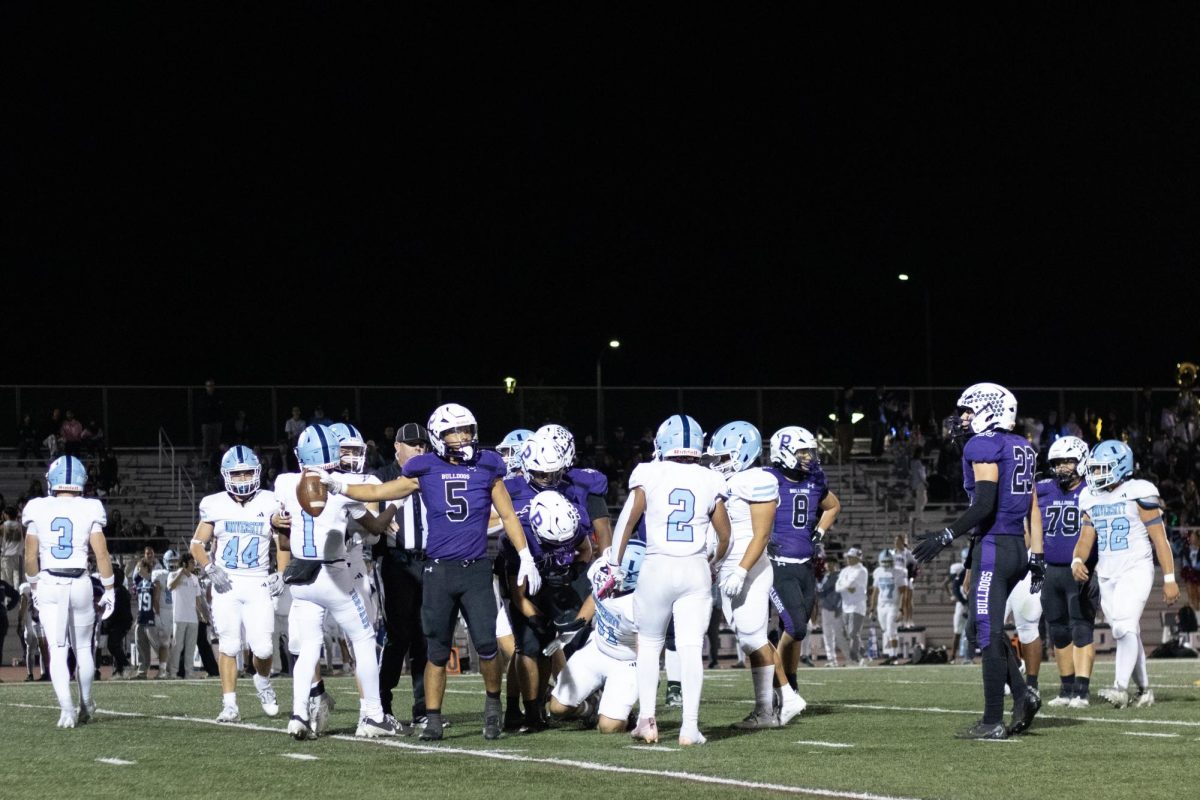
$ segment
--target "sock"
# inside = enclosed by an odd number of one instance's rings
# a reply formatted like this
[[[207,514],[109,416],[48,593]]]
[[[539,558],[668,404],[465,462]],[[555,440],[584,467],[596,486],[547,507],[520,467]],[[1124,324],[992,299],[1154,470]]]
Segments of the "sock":
[[[680,731],[698,730],[698,716],[704,673],[701,645],[680,645],[677,641],[677,649],[680,655],[680,665],[682,672],[682,689],[683,701]]]
[[[259,675],[256,672],[253,676],[254,685],[257,691],[260,691],[271,686],[271,682],[270,679]]]
[[[680,657],[677,649],[667,649],[664,658],[664,664],[668,685],[672,683],[679,684],[681,672],[680,667]]]
[[[237,706],[236,692],[227,692],[222,694],[224,707],[236,708]]]
[[[1138,638],[1131,631],[1116,640],[1115,671],[1115,685],[1120,688],[1127,688],[1130,684],[1133,673],[1137,665],[1137,654],[1139,647]]]
[[[436,716],[441,716],[440,708],[433,708],[427,706],[426,713],[426,717],[432,718]]]
[[[302,644],[293,664],[293,707],[292,714],[304,720],[308,720],[308,702],[311,697],[319,696],[323,689],[323,682],[318,682],[306,690],[303,685],[305,680],[304,676],[311,676],[320,658],[321,643],[309,637]]]
[[[663,648],[664,638],[651,638],[639,633],[637,640],[637,653],[636,668],[638,680],[639,718],[651,718],[655,716],[659,675],[659,656]]]
[[[325,692],[325,686],[322,679],[310,685],[309,697],[317,697]]]
[[[500,699],[500,692],[498,691],[493,692],[485,690],[486,697],[491,699],[498,700]]]
[[[52,642],[50,646],[51,650],[50,665],[50,676],[61,710],[74,709],[74,704],[71,689],[71,680],[69,667],[67,663],[67,646],[58,647]]]
[[[791,689],[798,692],[798,687],[797,676],[795,672],[790,673],[786,673],[787,682]]]
[[[81,647],[77,654],[77,674],[80,686],[80,706],[91,701],[95,670],[94,656],[90,647]],[[76,627],[76,642],[88,642],[93,633],[91,626],[84,628]]]
[[[1026,684],[1031,688],[1038,689],[1038,675],[1035,674],[1033,675],[1026,674],[1025,679]]]
[[[523,702],[525,719],[527,723],[535,724],[540,722],[541,718],[540,713],[540,701],[536,699],[531,700],[525,699]]]
[[[752,668],[756,704],[755,709],[758,713],[769,713],[773,712],[774,698],[772,680],[774,673],[774,665]]]
[[[380,719],[383,713],[380,700],[379,681],[379,667],[375,651],[375,641],[373,636],[367,636],[355,640],[351,645],[355,655],[355,675],[361,690],[360,708],[364,716],[373,719]]]
[[[1090,677],[1076,676],[1075,681],[1075,696],[1087,699],[1090,689]]]
[[[1137,660],[1133,676],[1135,682],[1144,690],[1149,689],[1149,683],[1144,646],[1139,632],[1137,636]]]
[[[982,723],[992,726],[1003,721],[1005,699],[1004,688],[1008,675],[1008,669],[1004,652],[1001,649],[1002,643],[993,642],[984,649],[982,656],[982,667],[985,705]]]
[[[1061,685],[1060,694],[1065,697],[1070,697],[1074,695],[1074,690],[1076,683],[1075,675],[1064,675],[1060,676]]]

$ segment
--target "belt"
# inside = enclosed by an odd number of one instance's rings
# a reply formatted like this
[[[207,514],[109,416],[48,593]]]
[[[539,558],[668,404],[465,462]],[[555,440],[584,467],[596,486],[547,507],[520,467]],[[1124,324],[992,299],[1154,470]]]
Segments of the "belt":
[[[1062,563],[1046,562],[1046,566],[1063,567],[1067,567],[1067,568],[1071,567],[1071,563]]]
[[[56,577],[73,578],[78,578],[86,574],[86,569],[82,568],[76,568],[74,569],[58,570],[48,569],[46,570],[48,574]]]
[[[402,557],[412,559],[422,560],[426,557],[424,549],[388,548],[387,553],[393,557]]]
[[[320,562],[324,565],[331,565],[339,563],[349,563],[344,559],[336,559],[332,560],[323,560]]]
[[[460,564],[464,569],[472,564],[485,559],[481,558],[463,559],[452,559],[454,560],[434,558],[432,561],[437,564],[448,563],[446,564],[455,563]]]

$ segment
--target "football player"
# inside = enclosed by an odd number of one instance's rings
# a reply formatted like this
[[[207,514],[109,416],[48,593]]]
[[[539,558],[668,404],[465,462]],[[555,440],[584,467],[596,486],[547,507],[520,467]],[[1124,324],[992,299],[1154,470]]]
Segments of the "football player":
[[[104,508],[100,501],[82,496],[88,478],[83,465],[76,457],[61,456],[50,464],[46,477],[49,496],[29,499],[23,510],[22,523],[25,528],[25,552],[26,578],[48,640],[51,678],[61,711],[57,725],[61,728],[70,728],[93,720],[96,706],[92,698],[95,663],[92,647],[96,608],[93,604],[93,585],[87,571],[89,549],[95,556],[103,591],[99,606],[104,620],[111,615],[115,607],[114,577],[103,528],[107,521]],[[68,656],[73,641],[80,690],[78,708],[73,703]]]
[[[298,740],[316,738],[325,722],[318,686],[307,680],[317,669],[322,646],[325,615],[332,614],[354,650],[356,677],[361,688],[360,719],[355,735],[369,738],[396,734],[396,724],[384,716],[379,697],[378,664],[375,649],[375,631],[368,616],[367,599],[360,594],[346,556],[347,529],[350,518],[358,521],[373,535],[383,534],[395,510],[390,508],[377,518],[364,504],[334,493],[318,515],[312,516],[300,506],[297,494],[301,473],[284,473],[276,479],[275,492],[281,511],[272,523],[289,531],[279,536],[279,563],[293,598],[289,615],[289,647],[297,656],[293,665],[293,709],[287,732]],[[339,444],[334,433],[323,425],[310,425],[300,436],[294,452],[301,469],[315,467],[325,470],[337,470],[341,460]]]
[[[729,550],[720,566],[718,577],[722,610],[726,621],[733,627],[739,647],[750,659],[756,708],[744,719],[734,726],[741,729],[773,728],[784,724],[805,708],[803,699],[790,690],[778,716],[774,708],[775,649],[767,635],[773,572],[766,550],[779,502],[779,485],[776,476],[756,466],[762,451],[762,436],[750,422],[734,421],[723,426],[712,435],[707,452],[708,466],[726,478],[729,494],[727,509],[731,527]]]
[[[536,434],[525,442],[520,456],[524,469],[524,476],[506,479],[505,484],[541,577],[541,591],[531,596],[515,581],[520,559],[511,541],[502,534],[500,542],[503,572],[507,575],[508,595],[511,599],[511,622],[516,642],[518,673],[525,711],[521,732],[533,732],[545,728],[542,700],[552,670],[550,657],[543,652],[555,637],[557,629],[572,626],[586,595],[587,566],[592,560],[590,532],[592,528],[587,512],[587,494],[581,487],[564,479],[569,461],[559,443],[546,434]],[[564,505],[572,516],[570,525],[537,533],[537,524],[567,517],[567,511],[553,512],[551,506]]]
[[[271,519],[279,505],[273,492],[261,488],[261,462],[250,448],[237,444],[222,455],[220,470],[226,490],[203,497],[199,506],[199,522],[190,543],[191,553],[212,587],[211,609],[214,628],[218,636],[218,660],[223,702],[217,721],[227,723],[241,721],[236,692],[239,655],[247,645],[252,653],[254,687],[265,715],[273,717],[279,712],[276,694],[270,680],[275,638],[275,616],[273,598],[282,592],[282,575],[270,571],[273,534]]]
[[[638,697],[638,685],[636,663],[637,629],[634,616],[633,597],[645,552],[644,543],[635,540],[627,543],[621,567],[623,576],[619,583],[613,582],[602,598],[600,594],[609,583],[611,575],[605,559],[597,559],[588,570],[592,591],[579,613],[580,619],[592,619],[596,631],[585,645],[573,654],[558,677],[549,705],[550,712],[557,719],[582,719],[587,726],[595,725],[601,733],[625,732],[629,715]]]
[[[496,451],[500,454],[506,466],[505,479],[522,476],[521,452],[524,448],[524,442],[535,434],[532,430],[525,429],[515,429],[507,434],[496,447]]]
[[[18,610],[18,624],[21,629],[27,673],[25,681],[30,682],[37,680],[50,681],[48,647],[37,609],[33,602],[32,585],[23,581],[18,588],[20,599]],[[40,678],[33,678],[33,666],[36,655],[41,671]]]
[[[507,468],[497,452],[480,450],[476,417],[463,406],[451,403],[436,408],[427,425],[434,452],[415,456],[405,463],[403,476],[379,485],[349,484],[321,470],[315,470],[333,495],[344,494],[359,502],[399,499],[419,490],[426,507],[427,536],[422,611],[422,625],[428,641],[428,660],[425,676],[427,722],[420,736],[425,740],[443,739],[441,704],[445,689],[445,672],[458,613],[462,611],[480,661],[485,685],[484,738],[497,739],[502,733],[501,674],[496,637],[497,604],[493,588],[492,568],[487,556],[487,533],[490,510],[494,507],[519,556],[518,583],[526,583],[529,594],[536,594],[541,579],[503,480]]]
[[[922,564],[931,561],[958,536],[974,530],[975,542],[971,559],[972,613],[983,663],[984,717],[958,737],[972,739],[1004,739],[1028,728],[1041,704],[1037,691],[1028,687],[1021,676],[1017,659],[1003,628],[1006,599],[1027,570],[1033,573],[1032,592],[1038,593],[1045,574],[1040,514],[1031,514],[1035,507],[1034,482],[1037,452],[1024,437],[1013,432],[1016,423],[1017,399],[1006,388],[993,383],[978,383],[967,388],[957,400],[957,418],[951,426],[951,435],[966,438],[962,458],[965,489],[972,502],[966,512],[943,531],[923,534],[913,553]],[[1014,700],[1011,726],[1005,727],[1003,717],[1006,682],[1011,688]],[[1026,524],[1029,528],[1030,548],[1025,552]]]
[[[1080,496],[1079,507],[1082,517],[1082,526],[1071,563],[1075,579],[1080,582],[1087,581],[1091,573],[1087,565],[1094,543],[1098,552],[1096,567],[1102,608],[1116,642],[1114,686],[1099,692],[1101,697],[1118,709],[1134,703],[1139,707],[1152,706],[1154,697],[1149,685],[1144,648],[1140,633],[1140,619],[1154,582],[1154,555],[1164,571],[1163,598],[1167,604],[1174,604],[1179,595],[1174,569],[1173,555],[1166,536],[1160,496],[1156,487],[1150,482],[1133,478],[1134,456],[1128,445],[1116,440],[1105,440],[1095,446],[1086,460],[1087,491]],[[1130,695],[1130,679],[1137,687],[1136,697]]]
[[[778,480],[779,499],[768,549],[774,575],[770,598],[784,627],[776,655],[776,682],[787,703],[786,684],[792,692],[798,692],[796,673],[801,656],[801,642],[806,637],[814,606],[816,586],[812,560],[824,535],[834,523],[840,511],[840,503],[836,495],[829,489],[820,463],[816,439],[807,429],[797,426],[788,426],[775,431],[770,440],[770,466],[765,469]]]
[[[882,655],[890,662],[898,656],[898,622],[900,602],[900,590],[906,579],[906,571],[897,565],[893,551],[886,549],[880,553],[878,565],[872,574],[873,583],[869,603],[869,611],[873,611],[880,626]]]
[[[1037,482],[1038,507],[1042,517],[1046,564],[1045,584],[1041,593],[1041,602],[1049,633],[1055,648],[1055,656],[1060,675],[1061,687],[1059,696],[1049,702],[1051,706],[1087,708],[1090,678],[1095,656],[1093,638],[1097,589],[1094,577],[1081,584],[1075,581],[1071,571],[1071,561],[1081,528],[1079,497],[1085,490],[1084,474],[1089,451],[1085,441],[1073,436],[1063,436],[1052,443],[1048,452],[1048,463],[1053,475]],[[1085,563],[1089,570],[1094,570],[1097,556],[1094,546]]]
[[[540,427],[536,433],[550,436],[557,442],[564,452],[567,464],[567,469],[564,480],[586,493],[587,500],[586,504],[587,516],[590,521],[592,536],[598,553],[611,545],[613,532],[607,503],[608,481],[604,474],[594,469],[575,467],[576,449],[573,435],[565,427],[555,424],[548,424]]]
[[[710,526],[717,532],[716,560],[724,559],[729,544],[730,524],[725,505],[728,489],[722,476],[700,465],[705,436],[697,421],[683,414],[671,416],[660,425],[655,437],[656,460],[638,465],[629,477],[630,493],[622,517],[628,520],[617,534],[608,558],[611,580],[620,581],[624,551],[640,518],[645,514],[646,554],[643,569],[653,580],[639,580],[634,596],[635,617],[638,629],[639,718],[632,736],[648,742],[658,741],[655,707],[659,675],[659,662],[669,622],[674,614],[675,638],[680,660],[683,703],[679,743],[684,746],[702,744],[706,741],[699,728],[698,713],[703,679],[702,644],[712,610],[712,583],[708,555],[708,537]]]

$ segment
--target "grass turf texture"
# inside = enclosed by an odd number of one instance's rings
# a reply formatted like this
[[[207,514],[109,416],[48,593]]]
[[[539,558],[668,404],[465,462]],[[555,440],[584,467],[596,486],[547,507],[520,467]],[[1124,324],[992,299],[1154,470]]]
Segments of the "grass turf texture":
[[[244,727],[213,724],[221,702],[217,681],[97,682],[98,721],[74,730],[57,730],[56,701],[48,684],[0,683],[0,728],[3,732],[0,786],[33,785],[52,796],[130,797],[154,787],[173,799],[197,797],[314,798],[335,795],[391,797],[439,786],[455,798],[596,796],[600,793],[635,799],[682,792],[693,799],[790,792],[810,796],[945,798],[1040,794],[1053,785],[1090,787],[1106,798],[1171,796],[1180,790],[1180,765],[1196,755],[1200,734],[1200,661],[1151,661],[1155,707],[1117,711],[1096,697],[1086,711],[1044,707],[1030,732],[1007,742],[958,741],[952,735],[977,720],[982,705],[979,666],[939,666],[808,669],[799,674],[809,708],[786,728],[748,733],[729,728],[752,708],[749,670],[707,671],[700,723],[710,742],[698,748],[677,748],[679,710],[659,707],[661,750],[632,749],[628,735],[604,736],[571,724],[531,736],[507,734],[497,743],[481,739],[482,682],[478,676],[451,677],[445,709],[453,723],[442,743],[422,743],[413,736],[371,741],[353,739],[358,703],[351,678],[325,679],[338,702],[328,739],[297,743],[284,734],[290,701],[290,680],[276,680],[282,713],[273,720],[263,715],[248,679],[238,683]],[[1058,677],[1051,665],[1041,671],[1044,701],[1057,695]],[[1111,683],[1112,663],[1098,662],[1093,688]],[[135,762],[132,766],[100,763],[100,757]],[[315,755],[318,760],[294,760],[285,754]],[[408,698],[406,679],[397,698]]]

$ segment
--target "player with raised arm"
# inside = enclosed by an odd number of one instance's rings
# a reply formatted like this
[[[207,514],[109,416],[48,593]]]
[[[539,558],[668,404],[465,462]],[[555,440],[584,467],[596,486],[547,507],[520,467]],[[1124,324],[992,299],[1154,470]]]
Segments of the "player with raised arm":
[[[427,425],[434,452],[415,456],[404,465],[402,476],[378,485],[350,484],[317,468],[323,483],[334,496],[342,494],[361,502],[401,499],[419,490],[425,505],[428,529],[421,622],[429,644],[425,676],[427,723],[420,736],[425,740],[443,739],[441,704],[445,690],[445,675],[458,613],[462,611],[479,658],[485,686],[484,737],[492,741],[502,734],[501,675],[495,629],[497,606],[492,584],[492,569],[487,557],[487,528],[493,506],[518,554],[518,583],[526,583],[530,594],[536,594],[541,580],[503,480],[507,468],[497,452],[480,450],[476,417],[463,406],[451,403],[436,408]]]
[[[779,483],[776,476],[756,465],[762,450],[762,436],[755,426],[745,421],[734,421],[723,426],[712,435],[707,452],[708,466],[726,478],[729,494],[726,505],[731,527],[729,549],[719,569],[720,598],[725,619],[734,629],[738,646],[749,659],[752,673],[755,707],[747,717],[734,726],[741,729],[775,728],[785,723],[804,709],[804,701],[794,691],[789,693],[778,715],[774,707],[775,650],[767,635],[773,572],[766,550],[779,504]]]
[[[943,531],[923,534],[913,552],[922,564],[931,561],[958,536],[972,531],[974,542],[971,564],[971,608],[983,664],[984,717],[958,737],[969,739],[1005,739],[1028,728],[1041,704],[1038,694],[1024,683],[1015,654],[1004,631],[1004,614],[1008,596],[1027,570],[1033,573],[1032,592],[1038,593],[1045,575],[1040,515],[1030,515],[1035,508],[1034,479],[1038,453],[1023,436],[1014,433],[1018,401],[1006,388],[993,383],[978,383],[967,388],[957,400],[957,420],[951,426],[951,435],[966,438],[962,457],[965,489],[972,502],[966,512]],[[1005,684],[1011,687],[1014,700],[1011,727],[1003,723]],[[1025,543],[1027,523],[1029,527],[1030,548],[1027,554]]]
[[[725,505],[728,491],[724,477],[700,465],[705,435],[695,419],[680,413],[662,422],[655,436],[656,460],[638,465],[629,478],[630,493],[621,517],[625,521],[607,557],[613,581],[620,582],[624,551],[641,517],[645,514],[646,556],[634,596],[635,619],[638,629],[639,718],[632,736],[650,743],[659,740],[655,711],[660,657],[673,613],[676,644],[680,659],[683,702],[679,744],[687,746],[706,742],[699,728],[698,715],[703,679],[702,645],[712,610],[712,581],[708,557],[709,526],[717,532],[716,561],[724,558],[729,544],[730,524]]]
[[[384,533],[395,509],[389,509],[377,518],[365,505],[344,495],[331,495],[317,515],[312,515],[301,506],[297,494],[301,473],[285,473],[276,479],[275,492],[284,516],[290,519],[285,551],[285,536],[280,536],[279,562],[291,591],[292,602],[289,615],[289,647],[298,654],[293,665],[293,709],[287,732],[298,740],[315,738],[320,733],[313,707],[319,705],[319,697],[312,697],[313,684],[308,680],[314,673],[322,651],[325,614],[332,614],[354,650],[355,674],[361,690],[360,719],[355,735],[369,738],[396,734],[396,725],[384,715],[379,696],[379,670],[375,647],[375,631],[368,616],[367,601],[359,592],[346,557],[347,526],[353,518],[375,536]],[[301,468],[337,469],[340,462],[340,446],[333,431],[322,425],[310,425],[301,434],[294,452]]]
[[[103,529],[107,521],[104,508],[99,500],[82,497],[87,478],[85,467],[76,457],[67,455],[52,461],[45,476],[50,496],[29,499],[23,510],[22,523],[25,528],[25,580],[30,584],[33,602],[39,613],[50,650],[50,675],[60,707],[59,728],[72,728],[95,719],[95,704],[92,697],[92,686],[96,670],[92,644],[95,620],[93,586],[87,571],[89,549],[95,556],[103,591],[99,604],[103,620],[113,614],[115,599],[113,570]],[[73,702],[68,657],[72,642],[76,658],[76,671],[80,688],[78,709]]]
[[[1093,448],[1085,464],[1088,489],[1078,500],[1083,525],[1071,559],[1074,578],[1082,583],[1092,575],[1087,565],[1094,543],[1099,555],[1094,569],[1098,579],[1102,610],[1116,640],[1115,677],[1113,687],[1098,691],[1101,697],[1118,709],[1133,703],[1142,708],[1153,704],[1139,622],[1154,583],[1154,556],[1158,559],[1164,574],[1163,600],[1173,605],[1179,597],[1172,551],[1166,535],[1159,492],[1152,482],[1133,478],[1134,454],[1127,444],[1116,440],[1104,440]],[[1132,681],[1138,692],[1132,697],[1129,690]]]
[[[282,592],[283,582],[279,572],[270,572],[270,550],[273,538],[271,519],[279,506],[274,493],[261,488],[261,462],[250,448],[237,444],[223,455],[220,468],[226,491],[205,496],[199,506],[200,519],[190,544],[191,553],[212,586],[211,607],[214,627],[218,635],[218,661],[223,703],[217,722],[237,722],[241,720],[236,694],[237,656],[248,646],[253,656],[254,686],[264,713],[272,717],[278,714],[278,702],[270,678],[275,639],[273,598]]]
[[[806,636],[816,597],[816,581],[812,560],[819,553],[818,546],[840,512],[840,501],[828,487],[820,462],[816,439],[807,429],[797,426],[788,426],[775,431],[770,440],[770,466],[765,469],[778,480],[779,499],[767,552],[773,567],[773,582],[770,598],[779,615],[784,631],[777,648],[775,681],[781,693],[781,722],[788,706],[804,708],[803,700],[799,699],[796,673],[800,658],[801,642]]]
[[[1094,576],[1081,584],[1076,582],[1071,570],[1071,562],[1081,528],[1080,497],[1086,489],[1084,478],[1089,449],[1085,442],[1075,436],[1063,436],[1053,442],[1048,450],[1048,463],[1053,475],[1037,483],[1038,504],[1043,526],[1046,566],[1046,576],[1041,598],[1043,613],[1054,648],[1061,684],[1059,696],[1049,702],[1050,706],[1088,707],[1090,677],[1095,657],[1093,638],[1097,590]],[[1089,570],[1094,570],[1096,559],[1095,546],[1085,562]]]

